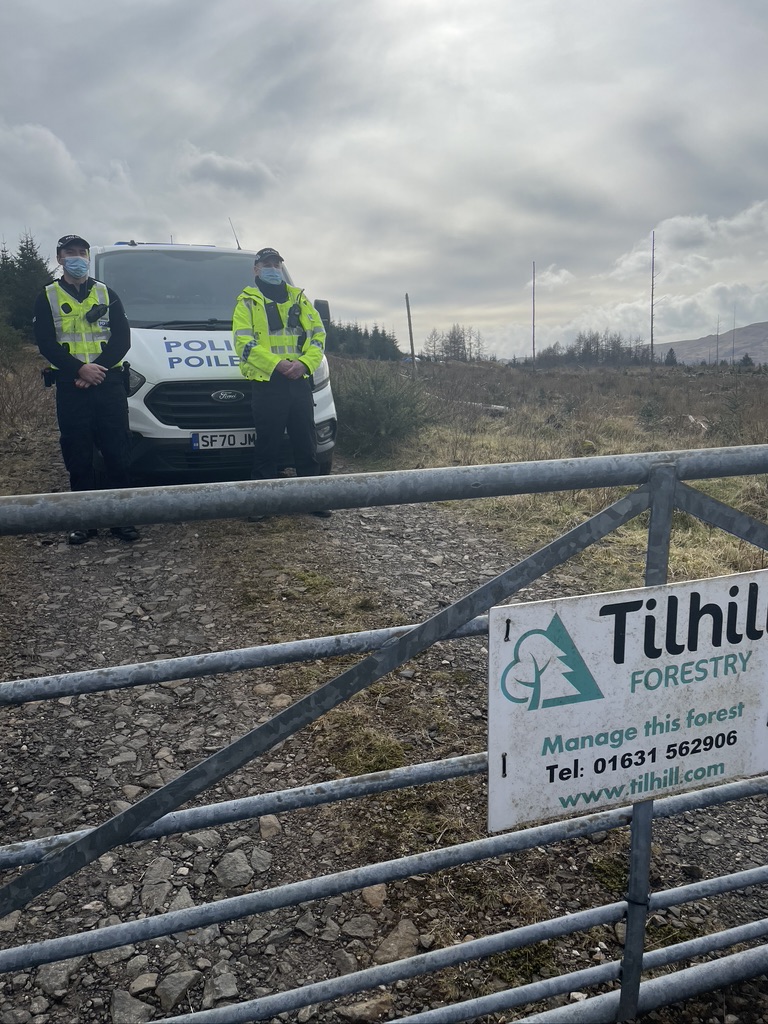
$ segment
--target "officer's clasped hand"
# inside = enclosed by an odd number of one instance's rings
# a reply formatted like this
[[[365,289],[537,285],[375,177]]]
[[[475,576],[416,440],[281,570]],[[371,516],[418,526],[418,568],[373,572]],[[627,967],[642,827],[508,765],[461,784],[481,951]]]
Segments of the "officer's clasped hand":
[[[290,380],[296,380],[302,378],[307,372],[307,368],[305,364],[298,360],[281,360],[276,367],[277,371]]]
[[[94,363],[87,363],[82,365],[78,371],[78,375],[79,381],[83,381],[85,386],[97,385],[102,383],[106,374],[106,369],[101,365]]]

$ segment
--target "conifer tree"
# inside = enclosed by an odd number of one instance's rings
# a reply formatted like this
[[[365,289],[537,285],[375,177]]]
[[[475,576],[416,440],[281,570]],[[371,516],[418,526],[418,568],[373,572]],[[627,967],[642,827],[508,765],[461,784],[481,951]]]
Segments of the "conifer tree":
[[[359,358],[383,360],[398,360],[401,356],[395,336],[375,325],[370,331],[367,326],[361,328],[358,323],[343,324],[332,321],[327,333],[326,348],[328,352]]]
[[[31,234],[27,232],[20,239],[16,254],[10,253],[4,241],[0,250],[0,321],[28,336],[32,330],[33,305],[37,296],[42,289],[52,278],[51,271],[40,255],[39,250]]]
[[[4,239],[0,251],[0,320],[8,321],[10,313],[10,304],[15,272],[13,261]]]
[[[26,232],[20,239],[16,255],[11,257],[12,271],[10,282],[8,309],[8,319],[12,327],[27,333],[31,333],[32,327],[33,305],[38,294],[51,279],[51,271],[41,256],[37,245],[30,232]]]

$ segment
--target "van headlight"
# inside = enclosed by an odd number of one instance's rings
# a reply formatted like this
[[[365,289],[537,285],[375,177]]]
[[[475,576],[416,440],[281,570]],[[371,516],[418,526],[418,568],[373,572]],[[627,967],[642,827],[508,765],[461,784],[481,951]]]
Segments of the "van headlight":
[[[328,362],[325,356],[323,356],[322,362],[312,375],[313,381],[313,390],[317,391],[324,387],[328,384],[330,374]]]
[[[147,379],[133,368],[129,366],[128,375],[128,386],[127,390],[128,396],[132,396],[143,386]]]

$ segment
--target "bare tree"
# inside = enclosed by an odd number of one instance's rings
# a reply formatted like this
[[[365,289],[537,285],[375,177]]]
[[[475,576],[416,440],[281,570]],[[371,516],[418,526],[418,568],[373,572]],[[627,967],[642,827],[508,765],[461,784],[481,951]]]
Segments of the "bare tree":
[[[425,340],[420,355],[432,361],[437,361],[442,351],[442,337],[438,331],[433,328]]]
[[[443,337],[442,342],[442,354],[445,359],[467,362],[467,328],[455,323]]]

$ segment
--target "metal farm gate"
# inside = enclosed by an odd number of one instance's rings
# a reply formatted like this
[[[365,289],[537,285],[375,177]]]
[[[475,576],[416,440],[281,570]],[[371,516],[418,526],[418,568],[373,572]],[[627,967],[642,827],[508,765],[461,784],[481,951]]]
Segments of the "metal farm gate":
[[[82,522],[86,505],[88,522],[98,527],[116,522],[161,523],[245,516],[257,511],[271,514],[625,486],[632,489],[604,510],[420,624],[0,683],[0,704],[9,705],[354,653],[366,655],[354,666],[104,823],[75,833],[17,842],[0,848],[0,867],[13,872],[0,891],[0,917],[20,908],[116,846],[200,828],[486,772],[488,758],[482,753],[178,811],[180,807],[438,641],[487,633],[489,610],[640,514],[650,511],[644,585],[665,584],[673,510],[678,509],[768,551],[768,526],[689,487],[682,481],[768,473],[768,445],[317,478],[0,498],[0,535],[67,530]],[[457,865],[480,861],[632,824],[628,890],[623,900],[496,934],[241,1003],[164,1019],[166,1024],[254,1021],[601,925],[627,923],[623,959],[402,1018],[409,1022],[466,1021],[589,987],[618,982],[610,992],[523,1018],[527,1021],[619,1021],[768,971],[768,946],[762,945],[643,981],[643,973],[766,937],[768,919],[644,953],[644,931],[649,913],[768,881],[768,866],[733,873],[662,891],[650,892],[649,863],[653,819],[768,792],[766,776],[499,835],[102,928],[0,951],[0,971],[10,972],[287,907]]]

